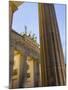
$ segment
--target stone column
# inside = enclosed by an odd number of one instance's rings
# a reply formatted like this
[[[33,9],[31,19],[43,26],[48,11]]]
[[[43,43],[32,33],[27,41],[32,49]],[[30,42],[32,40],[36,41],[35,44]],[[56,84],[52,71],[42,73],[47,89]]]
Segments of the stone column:
[[[39,63],[37,59],[35,59],[34,62],[34,87],[38,87],[39,85],[40,78],[39,69]]]
[[[12,82],[11,78],[12,78],[13,64],[14,56],[14,52],[13,48],[14,50],[13,46],[13,42],[11,38],[12,38],[11,32],[10,30],[9,36],[10,38],[9,37],[10,43],[9,48],[10,46],[9,50],[10,48],[9,53],[10,53],[9,56],[9,60],[10,58],[9,63],[9,88],[12,88],[11,82]],[[13,14],[14,12],[13,7],[14,7],[12,2],[9,2],[9,29],[11,30],[12,26]]]
[[[41,60],[41,72],[42,82],[42,86],[49,86],[60,85],[64,85],[65,83],[65,70],[64,61],[62,49],[60,42],[62,41],[60,41],[59,30],[57,24],[57,22],[54,8],[53,4],[42,4],[44,3],[38,5],[39,11],[39,22],[40,38],[40,44]]]
[[[14,59],[14,49],[13,45],[10,45],[10,49],[9,56],[10,60],[9,58],[9,88],[12,88],[12,81],[13,71]]]
[[[27,59],[27,55],[23,54],[22,53],[21,58],[20,62],[21,60],[20,65],[20,70],[19,83],[19,88],[25,87],[24,86],[25,82],[27,78],[27,68],[28,66],[26,61]]]
[[[28,64],[27,77],[27,82],[26,85],[27,83],[26,87],[34,87],[34,60],[30,55],[28,58],[27,64]]]
[[[12,37],[11,32],[10,30],[9,37],[10,42],[9,49],[9,54],[10,52],[9,56],[9,60],[10,58],[9,63],[9,88],[12,88],[12,76],[13,66],[14,60],[13,62],[14,58],[14,50],[12,49],[14,49]],[[13,15],[14,11],[13,8],[14,6],[12,2],[9,2],[9,28],[11,31],[12,25]],[[15,9],[16,11],[16,6]]]
[[[54,35],[58,36],[56,37],[58,49],[58,52],[60,60],[59,62],[60,62],[61,71],[62,73],[63,82],[65,85],[66,80],[64,79],[66,78],[65,74],[65,70],[64,57],[61,43],[59,30],[58,26],[57,21],[55,21],[56,18],[54,6],[53,5],[51,9],[50,9],[52,23],[52,28],[54,23],[54,26],[53,31],[55,29]],[[52,12],[53,10],[53,13],[51,13]],[[48,7],[50,8],[50,6]],[[53,19],[53,20],[52,21],[52,19]]]
[[[9,1],[9,27],[11,30],[12,26],[13,16],[14,12],[18,9],[17,8],[12,1]]]
[[[10,30],[9,36],[10,38],[9,37],[10,43],[9,48],[10,46],[9,51],[10,55],[9,53],[9,60],[10,58],[9,63],[9,88],[12,88],[12,73],[13,69],[14,57],[14,47],[13,43],[14,41],[12,39],[12,35]],[[17,11],[17,7],[15,7],[15,6],[10,0],[9,5],[9,28],[11,31],[12,26],[13,14],[16,9]]]
[[[13,12],[11,7],[9,3],[9,28],[13,27],[12,26],[13,16]]]
[[[41,64],[39,62],[39,72],[40,78],[39,76],[40,81],[39,82],[39,86],[42,86],[41,75]]]

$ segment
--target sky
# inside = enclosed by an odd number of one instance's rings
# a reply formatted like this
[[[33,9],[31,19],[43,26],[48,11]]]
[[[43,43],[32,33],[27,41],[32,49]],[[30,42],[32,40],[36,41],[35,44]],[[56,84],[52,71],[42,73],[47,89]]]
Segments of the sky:
[[[34,33],[35,33],[37,37],[37,41],[39,44],[39,29],[38,16],[38,6],[37,8],[38,4],[36,3],[23,3],[19,8],[19,10],[14,13],[13,20],[13,29],[20,33],[20,32],[24,32],[25,28],[26,25],[27,27],[27,33],[30,33],[30,31],[32,36]]]
[[[37,37],[37,41],[39,44],[39,22],[37,21],[39,21],[38,17],[39,19],[38,14],[38,4],[36,3],[24,3],[20,6],[19,6],[18,10],[14,13],[13,18],[13,23],[12,27],[16,32],[20,33],[25,31],[25,26],[27,27],[27,31],[28,35],[30,32],[32,36],[35,32],[35,34]],[[53,5],[55,6],[55,9],[58,23],[59,29],[61,40],[63,51],[65,57],[65,8],[66,6],[62,4],[60,4],[62,5],[58,4]]]

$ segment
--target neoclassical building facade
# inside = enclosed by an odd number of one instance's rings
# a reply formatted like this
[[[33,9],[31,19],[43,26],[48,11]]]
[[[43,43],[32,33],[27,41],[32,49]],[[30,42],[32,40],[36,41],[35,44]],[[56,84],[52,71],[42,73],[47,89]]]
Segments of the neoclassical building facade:
[[[59,30],[56,17],[54,6],[55,5],[51,4],[38,3],[39,22],[39,26],[40,42],[40,49],[37,44],[31,40],[31,38],[25,35],[23,36],[20,35],[16,32],[12,30],[12,25],[13,13],[19,8],[17,7],[23,3],[24,2],[14,1],[10,1],[9,4],[9,20],[10,38],[10,52],[9,59],[10,57],[9,64],[9,88],[18,88],[27,87],[44,86],[58,86],[65,85],[66,83],[66,72],[65,70],[64,57],[61,42],[59,32]],[[29,82],[31,83],[28,83]]]
[[[11,42],[10,47],[11,45],[10,49],[11,47],[13,51],[12,50],[13,65],[12,75],[11,79],[12,77],[12,83],[11,81],[12,85],[12,88],[17,88],[21,87],[19,88],[24,87],[29,87],[40,86],[41,80],[41,76],[40,78],[41,73],[40,70],[41,72],[40,67],[41,67],[40,62],[40,50],[38,44],[33,40],[32,39],[29,35],[28,37],[25,33],[23,36],[12,30],[11,31],[11,36],[10,38]]]

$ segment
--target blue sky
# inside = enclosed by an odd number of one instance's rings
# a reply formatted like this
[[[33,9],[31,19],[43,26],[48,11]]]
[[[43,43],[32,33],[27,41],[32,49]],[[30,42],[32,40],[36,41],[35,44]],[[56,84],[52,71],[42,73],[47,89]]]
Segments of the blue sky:
[[[24,32],[25,28],[26,25],[27,27],[27,33],[30,33],[30,31],[32,36],[34,32],[35,33],[37,37],[37,41],[39,44],[39,30],[38,15],[38,4],[36,3],[25,3],[23,4],[19,7],[19,8],[14,14],[13,19],[13,23],[12,28],[16,31],[20,33],[20,32]],[[62,44],[64,55],[65,57],[65,5],[55,4],[55,9],[58,23],[60,34]]]

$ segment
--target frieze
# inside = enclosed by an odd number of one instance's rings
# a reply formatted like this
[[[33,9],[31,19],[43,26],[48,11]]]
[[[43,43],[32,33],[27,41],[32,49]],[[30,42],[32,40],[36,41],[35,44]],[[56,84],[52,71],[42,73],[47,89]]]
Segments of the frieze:
[[[27,40],[23,37],[19,35],[15,32],[14,31],[14,34],[12,30],[11,34],[12,32],[10,40],[11,42],[10,43],[10,47],[14,47],[14,48],[22,53],[24,53],[24,54],[33,58],[36,60],[37,58],[39,61],[40,55],[40,51],[38,47],[32,43],[30,43],[31,41],[27,39]],[[29,41],[30,41],[30,42],[29,43]]]
[[[36,53],[36,55],[39,54],[35,49],[28,46],[29,45],[26,46],[24,42],[22,45],[22,43],[15,41],[15,46],[17,46],[21,48],[22,49],[23,49],[27,52]]]
[[[24,45],[18,43],[17,45],[16,43],[16,47],[19,51],[20,50],[26,54],[26,55],[31,56],[37,58],[39,58],[40,55],[35,51],[31,48],[29,48]]]
[[[37,50],[39,53],[39,47],[35,44],[33,44],[35,43],[30,41],[32,40],[29,40],[26,36],[25,38],[22,36],[18,34],[14,31],[12,31],[11,41],[12,39],[12,41],[16,41],[26,45],[27,46],[28,45],[31,49],[31,47],[35,49],[33,50]],[[27,39],[27,40],[26,41],[26,39]]]

